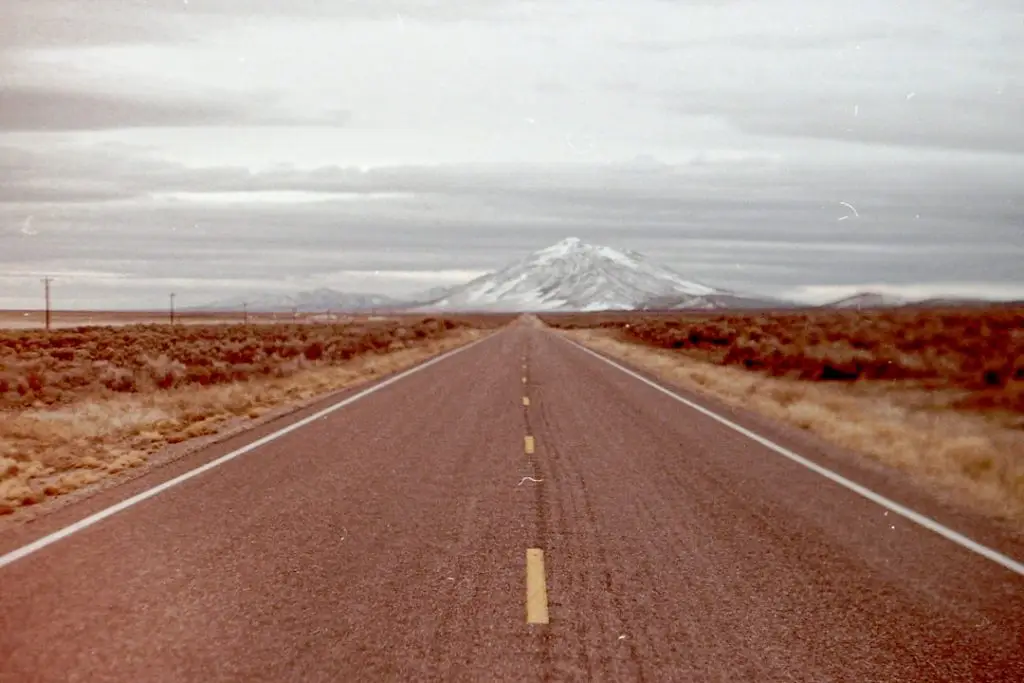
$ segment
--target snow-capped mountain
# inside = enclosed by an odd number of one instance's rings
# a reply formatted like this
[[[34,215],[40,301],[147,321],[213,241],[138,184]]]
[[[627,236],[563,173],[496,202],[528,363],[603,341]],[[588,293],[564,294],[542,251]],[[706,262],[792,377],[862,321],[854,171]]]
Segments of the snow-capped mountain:
[[[624,252],[604,246],[588,244],[577,238],[568,238],[550,247],[540,250],[509,266],[451,289],[441,298],[424,306],[420,310],[533,311],[585,311],[638,309],[647,301],[660,297],[684,298],[695,301],[702,308],[704,301],[700,298],[730,293],[685,278],[676,272],[652,262],[641,254],[631,251]]]
[[[248,296],[238,296],[210,303],[191,310],[240,311],[245,307],[254,312],[288,312],[295,310],[302,312],[322,312],[326,311],[345,312],[360,311],[378,308],[389,308],[402,305],[396,300],[383,295],[341,292],[327,287],[314,290],[283,294],[254,293]]]
[[[830,308],[846,309],[879,308],[898,307],[908,304],[907,300],[897,296],[874,292],[862,292],[827,304],[823,307]]]

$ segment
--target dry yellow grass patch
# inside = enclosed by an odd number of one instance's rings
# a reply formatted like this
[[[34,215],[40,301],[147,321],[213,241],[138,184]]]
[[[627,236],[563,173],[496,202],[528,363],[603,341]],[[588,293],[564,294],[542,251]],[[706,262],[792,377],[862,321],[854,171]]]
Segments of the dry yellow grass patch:
[[[237,419],[256,418],[277,407],[305,402],[315,397],[410,367],[416,363],[479,338],[487,332],[462,329],[443,338],[405,347],[386,354],[366,354],[339,365],[314,365],[295,374],[206,387],[195,386],[133,394],[121,394],[63,406],[0,414],[0,514],[82,488],[107,476],[146,464],[148,456],[164,447],[201,436],[216,434],[228,423]]]
[[[564,333],[592,348],[649,371],[677,386],[715,397],[723,402],[798,426],[826,440],[912,474],[964,504],[999,517],[1019,521],[1024,520],[1024,432],[1006,427],[998,416],[986,416],[951,408],[950,402],[922,391],[902,390],[892,383],[874,382],[851,385],[826,384],[770,377],[738,368],[717,366],[697,360],[678,352],[625,342],[599,330],[580,330]]]

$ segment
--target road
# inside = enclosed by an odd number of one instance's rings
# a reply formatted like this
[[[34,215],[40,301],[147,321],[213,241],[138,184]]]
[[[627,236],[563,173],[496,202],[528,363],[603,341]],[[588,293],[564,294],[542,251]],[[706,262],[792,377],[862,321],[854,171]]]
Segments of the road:
[[[1024,674],[1024,577],[837,484],[540,328],[517,324],[275,438],[285,421],[266,425],[52,514],[18,533],[0,536],[0,555],[53,532],[267,436],[264,443],[99,520],[0,566],[0,681],[484,681],[1008,681]],[[780,431],[787,448],[806,448],[818,461],[930,515],[958,520],[921,493]],[[997,531],[967,520],[973,538],[1019,553]],[[751,416],[738,415],[748,425],[771,430]],[[323,404],[288,420],[316,414]]]

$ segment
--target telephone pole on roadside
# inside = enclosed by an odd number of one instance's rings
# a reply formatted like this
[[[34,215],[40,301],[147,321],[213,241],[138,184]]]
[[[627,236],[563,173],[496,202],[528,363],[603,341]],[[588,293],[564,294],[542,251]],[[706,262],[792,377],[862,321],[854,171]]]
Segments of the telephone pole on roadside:
[[[169,312],[170,316],[170,324],[173,326],[175,323],[175,310],[174,303],[176,294],[172,292],[169,296],[170,302],[170,308]]]
[[[41,279],[44,285],[45,299],[45,329],[50,332],[51,326],[51,304],[50,285],[53,279],[54,278],[48,276]]]
[[[246,301],[244,304],[243,302],[243,320],[244,324],[248,325],[248,305]]]

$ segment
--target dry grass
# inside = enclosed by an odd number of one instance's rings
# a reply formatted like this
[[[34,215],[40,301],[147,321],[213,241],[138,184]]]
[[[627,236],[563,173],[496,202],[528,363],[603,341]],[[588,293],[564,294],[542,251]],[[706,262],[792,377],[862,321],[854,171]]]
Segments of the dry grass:
[[[391,318],[339,324],[227,325],[184,326],[138,325],[123,327],[87,327],[65,330],[0,332],[0,409],[24,409],[71,404],[117,394],[151,392],[187,386],[207,386],[291,375],[313,365],[342,363],[365,353],[387,353],[441,338],[455,330],[496,327],[507,322],[502,318],[435,318],[422,316],[415,318]]]
[[[990,515],[1018,521],[1024,520],[1024,433],[991,416],[957,407],[955,397],[938,390],[902,389],[890,383],[835,384],[771,376],[734,367],[723,367],[680,353],[624,340],[609,330],[579,330],[566,333],[595,349],[652,372],[674,384],[800,427],[830,442],[919,477],[929,485],[958,501]]]
[[[842,311],[828,310],[789,312],[643,314],[639,313],[542,315],[546,324],[564,329],[600,328],[617,330],[622,339],[673,350],[719,365],[733,366],[773,376],[828,383],[895,382],[931,389],[954,390],[956,406],[998,416],[1004,423],[1024,427],[1024,307],[995,305],[953,309],[903,309],[868,311]]]
[[[117,391],[91,380],[65,389],[57,401],[33,400],[29,407],[12,406],[23,398],[9,395],[6,409],[0,412],[0,515],[82,488],[109,476],[144,465],[151,455],[172,444],[219,432],[227,424],[258,417],[279,406],[293,404],[411,366],[417,362],[466,343],[487,333],[470,325],[495,328],[500,324],[492,320],[428,321],[425,328],[411,328],[407,320],[398,330],[408,337],[398,344],[391,335],[381,338],[381,327],[360,338],[347,329],[345,339],[362,338],[361,348],[329,359],[326,354],[315,359],[273,356],[263,361],[286,371],[251,373],[216,383],[142,381],[140,372],[123,367],[121,374],[134,379]],[[153,342],[152,329],[139,328],[135,346]],[[9,374],[25,366],[9,355],[0,357]],[[189,368],[179,361],[165,358],[163,365],[178,363],[179,380]],[[56,384],[63,375],[53,370],[48,378]],[[124,357],[134,357],[130,347]],[[215,345],[206,344],[208,354]],[[60,349],[48,344],[45,349]]]

